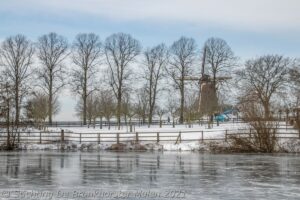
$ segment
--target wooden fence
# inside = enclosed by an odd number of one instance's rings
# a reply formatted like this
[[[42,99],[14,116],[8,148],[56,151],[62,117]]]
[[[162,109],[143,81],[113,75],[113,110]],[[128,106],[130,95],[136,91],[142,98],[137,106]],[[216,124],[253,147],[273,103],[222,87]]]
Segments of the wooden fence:
[[[117,127],[118,125],[117,121],[112,119],[109,123],[107,120],[98,120],[94,122],[88,122],[85,126],[82,121],[54,121],[51,123],[47,122],[41,123],[46,127],[93,127],[102,128],[110,126],[111,127]],[[142,120],[133,119],[130,124],[137,127],[148,125],[148,121],[143,122]],[[23,121],[19,122],[19,127],[33,127],[37,125],[32,121]],[[209,123],[209,121],[204,119],[200,119],[202,120],[197,120],[193,121],[194,126],[195,124],[204,125]],[[162,121],[161,119],[162,126],[171,125],[172,125],[172,120],[163,119]],[[160,120],[155,119],[157,120],[152,120],[151,124],[149,125],[154,126],[156,125],[156,126],[160,125]],[[234,119],[229,120],[234,123],[243,123],[245,122],[241,119],[232,118]],[[129,121],[125,122],[126,121],[121,121],[120,124],[122,127],[130,125]],[[0,121],[0,127],[6,127],[7,123],[3,121]],[[176,119],[175,124],[175,126],[180,125]],[[11,126],[13,126],[15,122],[11,122]],[[213,124],[217,124],[216,120],[215,122],[214,120]],[[38,125],[42,125],[39,122]]]
[[[87,143],[117,143],[132,142],[136,143],[140,142],[145,143],[173,143],[177,144],[185,142],[190,142],[197,141],[201,142],[208,141],[227,141],[233,136],[249,137],[253,137],[253,129],[239,129],[235,130],[198,130],[170,131],[154,132],[150,131],[136,132],[105,132],[83,133],[65,132],[67,131],[62,130],[59,132],[40,132],[36,131],[32,132],[28,131],[18,132],[14,133],[16,143],[39,144],[64,143],[66,142]],[[276,133],[278,138],[284,138],[288,139],[295,138],[300,138],[300,132],[297,132],[297,130],[290,128],[278,128]],[[0,132],[0,143],[6,142],[7,138],[7,132]],[[279,132],[282,130],[283,132]]]

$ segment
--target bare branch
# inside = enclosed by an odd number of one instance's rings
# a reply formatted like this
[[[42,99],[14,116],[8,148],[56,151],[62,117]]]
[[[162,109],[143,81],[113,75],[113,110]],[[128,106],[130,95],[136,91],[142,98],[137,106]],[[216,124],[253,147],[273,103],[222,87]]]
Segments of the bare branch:
[[[53,110],[54,101],[57,97],[57,93],[66,85],[65,77],[66,79],[66,72],[65,67],[63,63],[64,59],[69,55],[68,48],[68,44],[66,39],[62,36],[58,35],[55,33],[49,33],[49,34],[41,36],[38,40],[36,45],[37,49],[37,55],[39,59],[42,66],[38,72],[39,87],[43,89],[46,93],[48,97],[48,117],[49,123],[52,123],[52,117],[54,113],[54,108]]]
[[[129,64],[135,61],[136,56],[140,53],[141,49],[140,43],[135,39],[130,36],[130,35],[122,33],[117,33],[119,34],[114,34],[108,37],[105,42],[105,54],[108,67],[109,84],[113,91],[117,100],[117,114],[118,124],[120,124],[121,104],[124,92],[128,87],[128,83],[130,75],[131,70]]]
[[[79,95],[82,100],[83,104],[83,121],[86,125],[87,115],[87,100],[88,96],[92,94],[97,88],[97,85],[95,80],[98,69],[97,67],[101,64],[102,45],[98,36],[92,33],[88,34],[78,34],[73,44],[72,52],[72,56],[73,62],[77,68],[74,68],[71,74],[72,77],[71,82],[72,90],[74,93]]]
[[[185,91],[184,93],[185,85],[185,78],[193,73],[193,64],[195,63],[196,55],[196,44],[194,39],[190,38],[181,37],[179,40],[174,42],[170,49],[171,56],[170,59],[170,63],[169,61],[170,66],[168,67],[167,71],[169,75],[173,81],[176,89],[179,89],[181,98],[180,101],[180,123],[183,123],[184,119],[184,105],[185,99],[184,101]]]

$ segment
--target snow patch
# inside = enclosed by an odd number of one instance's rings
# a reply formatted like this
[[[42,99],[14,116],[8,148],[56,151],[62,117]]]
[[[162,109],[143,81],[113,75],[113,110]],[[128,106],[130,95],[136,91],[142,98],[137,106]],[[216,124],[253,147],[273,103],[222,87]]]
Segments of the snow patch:
[[[194,142],[192,142],[190,143],[173,144],[165,144],[163,145],[163,149],[169,151],[209,151],[209,149],[207,145],[203,143],[203,144],[198,143]]]
[[[300,153],[300,139],[288,139],[286,140],[280,144],[279,144],[282,149],[287,152],[294,153]]]

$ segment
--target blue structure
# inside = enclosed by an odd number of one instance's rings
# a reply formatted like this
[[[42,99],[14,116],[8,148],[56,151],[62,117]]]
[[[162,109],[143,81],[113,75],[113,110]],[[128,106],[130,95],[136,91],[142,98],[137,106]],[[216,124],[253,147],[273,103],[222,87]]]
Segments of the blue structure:
[[[230,109],[228,110],[227,110],[222,113],[215,115],[215,120],[219,122],[223,122],[230,119],[231,118],[227,115],[232,114],[235,112],[237,112],[237,110],[235,109]]]
[[[220,115],[216,115],[215,118],[216,121],[223,122],[227,119],[224,114],[218,114]]]

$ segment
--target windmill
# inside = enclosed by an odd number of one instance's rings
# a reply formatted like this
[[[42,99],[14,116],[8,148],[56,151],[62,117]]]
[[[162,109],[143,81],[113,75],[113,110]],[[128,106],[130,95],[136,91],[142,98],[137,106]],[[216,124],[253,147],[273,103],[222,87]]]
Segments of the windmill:
[[[199,91],[198,100],[199,98],[198,107],[198,112],[202,114],[211,115],[211,116],[216,112],[218,111],[218,101],[217,92],[215,86],[216,82],[222,82],[232,78],[230,77],[224,77],[226,76],[221,77],[217,77],[214,79],[209,76],[211,75],[205,74],[205,66],[206,58],[207,48],[205,45],[202,60],[201,72],[201,76],[199,77],[185,77],[184,80],[189,81],[198,81],[199,87]]]

